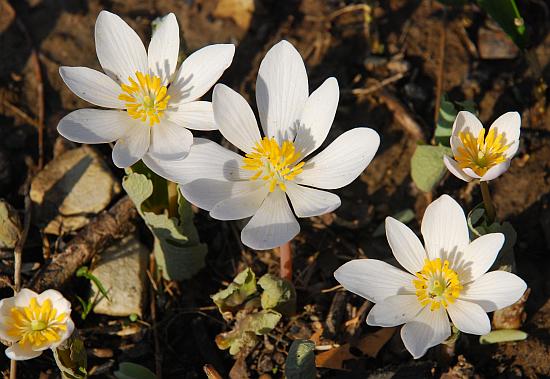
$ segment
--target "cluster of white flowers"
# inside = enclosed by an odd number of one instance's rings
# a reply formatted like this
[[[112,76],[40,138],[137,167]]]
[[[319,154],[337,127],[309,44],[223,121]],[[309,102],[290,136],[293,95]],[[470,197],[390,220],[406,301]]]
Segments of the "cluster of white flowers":
[[[118,16],[102,10],[97,20],[95,34],[97,55],[105,74],[83,67],[60,67],[60,73],[67,86],[81,98],[95,105],[114,110],[78,109],[61,120],[58,127],[59,133],[72,141],[83,143],[115,142],[112,159],[118,167],[128,167],[141,159],[152,170],[164,178],[178,183],[184,197],[219,221],[250,218],[241,235],[243,244],[255,249],[271,249],[290,241],[300,230],[296,217],[310,217],[333,211],[341,205],[339,196],[324,190],[341,188],[356,179],[371,162],[380,144],[379,135],[372,129],[361,127],[346,131],[319,153],[312,156],[326,140],[335,116],[339,98],[338,81],[331,77],[310,94],[306,70],[302,57],[288,41],[282,41],[271,48],[261,62],[256,83],[256,101],[261,129],[250,106],[241,95],[223,84],[214,86],[212,103],[199,100],[216,82],[231,63],[235,49],[233,45],[211,45],[191,54],[176,71],[179,47],[179,27],[173,14],[164,17],[155,29],[147,51],[136,33]],[[387,237],[395,258],[408,273],[375,259],[354,260],[345,264],[335,272],[336,279],[347,289],[376,303],[366,320],[370,325],[393,326],[405,324],[400,334],[407,348],[416,359],[451,335],[450,321],[465,333],[484,334],[491,330],[487,313],[510,305],[522,295],[527,285],[517,275],[501,271],[488,272],[503,244],[504,236],[499,233],[487,234],[471,242],[463,209],[445,194],[427,208],[422,224],[425,247],[408,227],[391,217],[386,220]],[[453,127],[451,142],[454,159],[444,157],[449,171],[463,180],[490,181],[506,171],[519,145],[520,114],[510,111],[495,121],[487,136],[479,120],[469,112],[460,112]],[[10,357],[32,357],[60,342],[73,328],[69,318],[70,304],[64,303],[54,312],[48,296],[58,293],[46,291],[42,296],[23,290],[16,298],[2,300],[0,337],[15,343],[7,350]],[[222,136],[244,154],[239,154],[207,139],[193,137],[189,130],[220,130]],[[45,307],[49,316],[42,316]]]

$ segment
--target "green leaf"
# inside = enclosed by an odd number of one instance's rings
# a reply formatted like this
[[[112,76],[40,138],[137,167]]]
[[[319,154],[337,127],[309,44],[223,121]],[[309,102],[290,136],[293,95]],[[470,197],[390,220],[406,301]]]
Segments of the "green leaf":
[[[415,215],[415,212],[411,209],[404,209],[392,215],[392,217],[405,224],[407,224],[414,219]],[[384,235],[385,233],[385,222],[380,223],[373,233],[373,237],[380,237]]]
[[[63,379],[83,379],[87,378],[87,354],[83,342],[78,335],[76,329],[69,338],[59,346],[52,350],[57,365],[61,372]]]
[[[267,334],[273,330],[281,318],[281,314],[273,310],[263,310],[258,312],[250,314],[239,313],[237,316],[237,321],[234,327],[231,331],[217,335],[215,341],[218,347],[223,350],[228,349],[231,355],[244,354],[251,350],[257,344],[257,335],[263,335]]]
[[[448,155],[448,156],[452,155],[451,149],[444,146],[418,145],[411,159],[411,176],[414,182],[419,189],[425,192],[430,192],[442,179],[447,170],[443,162],[443,156]]]
[[[518,10],[515,0],[477,0],[477,4],[495,20],[504,31],[520,49],[525,49],[527,44],[527,39],[525,23]]]
[[[229,311],[232,311],[237,307],[244,303],[250,296],[254,295],[257,291],[255,273],[250,268],[246,268],[235,277],[232,283],[230,283],[228,287],[211,296],[212,299],[222,313]]]
[[[141,365],[129,362],[124,362],[119,364],[119,369],[114,372],[114,376],[118,379],[156,379],[156,375],[152,371],[145,367]]]
[[[496,330],[492,331],[486,335],[480,336],[479,341],[480,344],[492,344],[496,343],[518,341],[525,340],[528,336],[528,334],[520,330],[510,329],[504,329],[502,330]]]
[[[285,365],[285,375],[287,379],[316,379],[315,356],[314,351],[315,345],[311,340],[295,340],[291,345]]]
[[[285,315],[289,316],[295,313],[296,305],[296,292],[293,284],[289,281],[279,277],[269,274],[265,274],[259,279],[258,284],[263,290],[261,297],[261,305],[263,309],[273,309]]]
[[[159,268],[166,280],[182,280],[190,278],[205,266],[206,244],[201,244],[195,227],[193,223],[193,217],[191,205],[178,193],[178,217],[169,217],[166,210],[168,206],[167,193],[167,182],[141,164],[126,170],[127,175],[123,180],[123,187],[136,205],[138,211],[155,238],[154,253]]]

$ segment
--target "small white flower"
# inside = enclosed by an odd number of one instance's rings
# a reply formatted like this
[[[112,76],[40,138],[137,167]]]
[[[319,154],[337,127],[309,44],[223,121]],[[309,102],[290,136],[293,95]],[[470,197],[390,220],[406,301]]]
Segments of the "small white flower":
[[[487,272],[495,260],[504,242],[504,235],[500,233],[486,234],[470,242],[468,228],[464,212],[457,202],[447,195],[443,195],[427,207],[421,227],[425,248],[410,228],[391,217],[386,218],[386,234],[394,256],[406,272],[380,260],[370,259],[353,260],[340,267],[334,274],[335,278],[348,290],[375,303],[367,318],[368,325],[388,327],[405,324],[400,332],[405,346],[415,359],[424,355],[427,349],[443,342],[451,335],[450,320],[462,332],[479,335],[487,334],[492,328],[486,312],[492,312],[514,303],[521,297],[526,288],[525,282],[514,274],[503,271]]]
[[[233,44],[220,44],[207,46],[190,55],[175,74],[179,50],[179,28],[174,14],[170,13],[160,21],[154,32],[147,52],[138,35],[119,16],[103,10],[99,15],[95,27],[95,39],[97,56],[105,74],[86,67],[60,67],[60,75],[68,87],[81,98],[95,105],[115,110],[83,109],[72,112],[59,122],[58,131],[64,137],[75,142],[93,144],[117,141],[112,154],[114,163],[119,167],[129,167],[147,154],[158,159],[181,159],[187,154],[193,141],[192,133],[187,129],[204,130],[217,130],[214,122],[211,102],[196,101],[209,90],[232,62],[235,48]]]
[[[41,355],[44,350],[57,347],[70,337],[74,329],[74,324],[70,316],[71,310],[71,304],[57,290],[47,290],[40,294],[34,292],[28,289],[23,289],[13,297],[0,300],[0,338],[13,344],[6,349],[6,354],[10,359],[17,360],[31,359]]]
[[[519,113],[515,112],[509,112],[502,115],[492,124],[486,137],[484,127],[474,114],[466,111],[460,111],[457,116],[453,125],[450,143],[454,158],[444,156],[444,162],[449,171],[458,178],[468,182],[475,179],[482,181],[490,181],[501,175],[509,168],[511,160],[519,148],[519,143],[521,120]]]
[[[340,206],[340,198],[335,194],[313,188],[334,189],[347,185],[359,176],[374,157],[380,142],[378,134],[370,128],[355,128],[344,133],[323,151],[312,158],[304,159],[320,147],[326,138],[335,116],[339,95],[338,83],[335,78],[329,78],[310,96],[305,65],[298,51],[288,41],[282,41],[271,48],[261,63],[256,84],[256,99],[264,137],[260,133],[253,111],[242,96],[224,85],[215,85],[213,97],[214,117],[222,135],[230,142],[246,154],[244,157],[208,140],[196,138],[188,157],[179,161],[160,161],[145,157],[146,164],[161,176],[180,183],[181,192],[190,202],[210,212],[211,217],[222,220],[233,220],[252,217],[241,233],[243,244],[255,249],[271,249],[289,241],[301,230],[286,197],[289,198],[297,217],[310,217],[330,212]]]

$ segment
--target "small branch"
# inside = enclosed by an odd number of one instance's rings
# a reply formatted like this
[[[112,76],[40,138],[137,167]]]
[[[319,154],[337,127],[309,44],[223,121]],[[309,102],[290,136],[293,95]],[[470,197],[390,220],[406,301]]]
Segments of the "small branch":
[[[439,113],[439,107],[441,99],[442,93],[443,77],[445,57],[446,33],[446,9],[444,6],[444,11],[443,18],[441,26],[441,32],[439,48],[439,57],[436,86],[436,93],[434,115],[434,125],[437,125]]]
[[[16,106],[12,104],[8,101],[4,99],[2,103],[4,107],[5,107],[10,111],[12,112],[14,117],[19,119],[24,122],[35,127],[39,131],[40,127],[37,121],[32,117],[26,113]]]
[[[480,184],[484,205],[489,223],[492,224],[495,220],[496,216],[496,212],[491,197],[488,185],[489,184],[485,181],[480,181]]]
[[[381,89],[390,84],[398,81],[404,77],[407,73],[401,72],[377,82],[377,83],[366,88],[358,88],[350,90],[350,93],[356,96],[365,96],[373,93]]]
[[[36,50],[33,49],[31,55],[31,60],[34,68],[34,72],[36,80],[37,86],[37,108],[38,143],[38,170],[42,170],[44,163],[44,130],[45,108],[44,93],[43,86],[44,88],[40,64]]]
[[[289,241],[279,247],[280,261],[280,276],[285,279],[292,281],[292,273],[293,269],[292,264],[292,254],[291,241]]]
[[[398,99],[388,91],[384,89],[380,89],[378,93],[378,97],[387,107],[391,111],[397,123],[402,126],[404,130],[412,136],[416,141],[425,141],[425,138],[423,130],[410,113],[406,106]]]
[[[72,277],[77,269],[89,261],[98,253],[102,251],[114,241],[123,238],[134,228],[133,221],[139,216],[130,197],[126,196],[117,202],[114,206],[98,215],[69,242],[63,252],[59,253],[37,273],[32,281],[31,288],[37,292],[41,292],[49,288],[60,288]]]

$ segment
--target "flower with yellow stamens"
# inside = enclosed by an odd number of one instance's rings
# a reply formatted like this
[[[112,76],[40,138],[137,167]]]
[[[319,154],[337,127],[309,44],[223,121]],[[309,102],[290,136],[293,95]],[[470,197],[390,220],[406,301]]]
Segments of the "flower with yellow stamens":
[[[0,300],[0,338],[13,344],[6,349],[6,354],[10,359],[19,360],[30,359],[39,356],[45,349],[58,347],[73,333],[74,324],[70,317],[71,305],[57,290],[47,290],[40,294],[27,289],[22,289],[19,293],[12,297]]]
[[[427,206],[420,229],[424,239],[424,246],[412,230],[399,221],[390,217],[386,218],[385,226],[388,242],[396,260],[406,271],[397,268],[385,262],[374,259],[353,260],[340,267],[334,274],[335,278],[348,290],[375,303],[367,318],[368,325],[390,327],[405,324],[400,332],[405,346],[415,359],[421,357],[428,349],[445,341],[451,334],[449,319],[456,328],[465,333],[481,335],[488,333],[491,327],[487,313],[503,308],[517,301],[526,290],[526,283],[516,275],[503,271],[487,272],[494,262],[504,242],[504,235],[500,233],[490,233],[471,241],[465,215],[460,205],[446,194]]]
[[[517,151],[519,146],[520,129],[521,121],[519,113],[515,112],[508,112],[498,118],[491,126],[487,133],[476,116],[467,111],[463,111],[458,113],[454,123],[450,142],[454,158],[444,156],[444,162],[451,173],[459,178],[468,182],[475,179],[482,181],[488,181],[496,178],[507,170],[513,157]]]
[[[85,67],[60,67],[60,75],[68,87],[78,96],[94,105],[112,109],[79,109],[64,117],[58,124],[58,132],[66,138],[75,142],[92,144],[116,142],[112,155],[114,163],[119,167],[128,167],[145,156],[168,160],[185,158],[193,141],[192,133],[187,129],[202,130],[216,130],[211,103],[197,100],[212,87],[232,61],[235,48],[233,44],[221,44],[211,45],[198,50],[189,56],[176,72],[180,39],[179,26],[173,13],[169,14],[158,21],[147,50],[137,34],[119,16],[103,10],[98,17],[95,28],[95,37],[97,56],[105,74]]]
[[[340,197],[323,189],[336,189],[347,185],[357,178],[373,159],[380,142],[379,135],[372,129],[361,127],[346,131],[318,154],[312,155],[324,142],[334,119],[339,99],[338,81],[331,77],[309,95],[308,81],[305,65],[298,51],[288,41],[281,41],[270,49],[260,65],[256,86],[256,101],[263,133],[262,137],[253,110],[241,95],[222,84],[215,85],[212,98],[215,122],[224,138],[243,152],[245,157],[208,140],[196,138],[187,158],[179,161],[161,161],[147,157],[143,160],[156,173],[180,184],[180,189],[185,198],[197,206],[210,212],[211,217],[222,220],[235,220],[252,217],[241,232],[242,243],[254,249],[263,250],[277,247],[294,238],[300,229],[296,217],[312,217],[333,211],[341,205]]]

